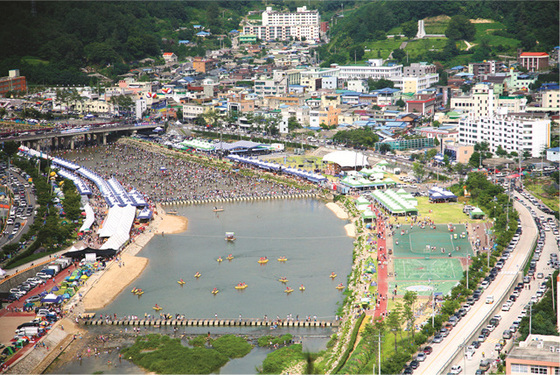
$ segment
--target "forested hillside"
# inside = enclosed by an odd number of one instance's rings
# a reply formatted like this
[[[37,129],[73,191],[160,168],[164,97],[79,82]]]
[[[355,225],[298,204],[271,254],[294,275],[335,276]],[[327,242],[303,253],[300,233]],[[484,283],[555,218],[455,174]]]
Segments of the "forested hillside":
[[[22,1],[0,2],[0,12],[4,15],[0,29],[0,75],[5,75],[9,69],[19,68],[31,84],[87,84],[92,82],[79,68],[90,66],[113,78],[138,65],[136,61],[149,57],[159,58],[162,50],[174,52],[181,57],[201,55],[208,49],[217,48],[228,40],[221,42],[215,36],[238,28],[249,10],[264,9],[265,2],[245,0],[225,1],[106,1]],[[319,48],[319,55],[325,64],[342,63],[374,57],[386,58],[403,42],[398,39],[387,39],[387,34],[412,33],[417,20],[429,17],[436,19],[427,31],[442,34],[465,19],[489,19],[494,23],[477,24],[469,52],[461,38],[468,39],[472,32],[456,32],[448,38],[431,39],[409,44],[406,53],[410,61],[439,61],[445,64],[453,64],[462,55],[475,60],[494,57],[500,53],[513,54],[517,48],[536,51],[548,51],[558,44],[558,1],[319,1],[269,0],[265,4],[274,8],[294,11],[297,6],[305,5],[320,11],[322,20],[331,22],[330,43]],[[212,37],[204,39],[195,36],[197,23],[213,33]],[[186,46],[177,44],[178,40],[192,40],[195,45]],[[394,58],[403,59],[405,54],[401,51]]]
[[[6,74],[8,69],[19,68],[33,83],[78,83],[86,79],[77,68],[87,66],[105,66],[110,64],[115,74],[121,74],[130,68],[125,64],[147,57],[159,57],[162,48],[185,55],[196,55],[205,51],[182,46],[182,50],[175,44],[179,40],[194,40],[196,31],[193,27],[194,23],[202,25],[214,34],[224,34],[238,27],[241,19],[253,2],[249,1],[185,1],[116,2],[94,1],[67,2],[62,1],[19,1],[15,2],[0,2],[0,12],[4,15],[0,29],[2,44],[0,51],[0,74]]]
[[[347,6],[343,17],[338,17],[336,24],[331,31],[331,42],[320,49],[320,55],[327,65],[331,63],[342,63],[354,60],[355,51],[362,56],[364,47],[372,47],[368,43],[387,40],[387,34],[398,34],[405,31],[409,25],[414,27],[417,20],[431,17],[446,16],[453,17],[444,24],[442,29],[426,30],[438,34],[446,34],[450,41],[438,47],[438,40],[417,55],[412,60],[432,61],[437,60],[444,62],[450,61],[461,53],[459,40],[464,39],[477,45],[467,53],[475,55],[474,61],[492,57],[501,52],[514,53],[517,48],[534,51],[549,51],[558,44],[559,26],[559,3],[550,1],[378,1],[358,4],[351,10]],[[447,27],[457,17],[465,19],[482,19],[494,21],[491,27],[483,28],[484,24],[476,28],[471,35],[461,38],[464,35],[453,33],[454,28]],[[388,47],[383,45],[379,49],[398,47],[402,41],[396,41]]]

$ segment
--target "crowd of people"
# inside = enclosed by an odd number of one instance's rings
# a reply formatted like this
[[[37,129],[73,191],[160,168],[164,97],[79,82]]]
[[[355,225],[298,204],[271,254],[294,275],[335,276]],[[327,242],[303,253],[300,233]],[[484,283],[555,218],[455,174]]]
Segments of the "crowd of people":
[[[124,144],[115,144],[104,146],[96,146],[93,154],[91,148],[85,148],[62,156],[93,170],[106,179],[114,177],[128,190],[135,188],[152,199],[155,203],[189,200],[196,200],[261,197],[267,197],[305,193],[302,189],[254,176],[247,175],[239,172],[206,165],[180,158],[175,158],[165,154],[139,148]]]

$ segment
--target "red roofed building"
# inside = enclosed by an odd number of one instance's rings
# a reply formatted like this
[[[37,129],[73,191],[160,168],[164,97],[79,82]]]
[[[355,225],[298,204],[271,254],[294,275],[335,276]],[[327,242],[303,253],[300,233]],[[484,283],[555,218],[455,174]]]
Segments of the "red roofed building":
[[[545,52],[522,52],[518,58],[518,62],[525,68],[530,71],[540,70],[549,66],[549,54]]]
[[[171,52],[166,52],[162,54],[165,61],[167,64],[177,62],[178,60],[178,56]]]
[[[433,116],[435,109],[436,100],[433,96],[432,98],[416,100],[410,100],[406,101],[406,112],[418,113],[425,116]]]

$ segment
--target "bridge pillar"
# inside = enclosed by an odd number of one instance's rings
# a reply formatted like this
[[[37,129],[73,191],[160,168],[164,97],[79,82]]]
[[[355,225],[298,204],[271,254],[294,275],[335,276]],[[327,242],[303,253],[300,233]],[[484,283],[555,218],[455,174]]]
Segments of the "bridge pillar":
[[[74,137],[70,137],[70,149],[73,150],[75,149],[75,146]]]
[[[107,133],[103,133],[103,145],[106,145],[107,143]]]

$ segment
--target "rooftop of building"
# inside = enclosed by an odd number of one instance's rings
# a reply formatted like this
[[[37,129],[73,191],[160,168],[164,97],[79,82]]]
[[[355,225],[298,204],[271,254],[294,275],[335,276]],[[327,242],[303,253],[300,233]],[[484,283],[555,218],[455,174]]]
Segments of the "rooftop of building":
[[[560,336],[542,335],[529,335],[527,339],[519,344],[519,346],[513,348],[508,357],[508,361],[516,359],[528,360],[542,362],[553,362],[560,363]]]

